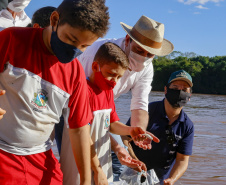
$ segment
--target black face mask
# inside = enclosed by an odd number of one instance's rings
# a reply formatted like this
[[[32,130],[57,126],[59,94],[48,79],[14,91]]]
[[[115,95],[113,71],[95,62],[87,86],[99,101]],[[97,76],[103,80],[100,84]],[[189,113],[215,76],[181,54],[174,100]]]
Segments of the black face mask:
[[[189,101],[191,94],[191,93],[184,92],[183,90],[170,89],[167,85],[167,92],[165,96],[170,104],[173,106],[171,107],[178,108],[183,106]]]
[[[57,31],[53,31],[53,27],[52,26],[52,31],[50,43],[51,44],[51,48],[53,52],[61,63],[68,63],[70,62],[81,54],[82,54],[82,50],[81,52],[79,49],[60,40],[57,35]]]

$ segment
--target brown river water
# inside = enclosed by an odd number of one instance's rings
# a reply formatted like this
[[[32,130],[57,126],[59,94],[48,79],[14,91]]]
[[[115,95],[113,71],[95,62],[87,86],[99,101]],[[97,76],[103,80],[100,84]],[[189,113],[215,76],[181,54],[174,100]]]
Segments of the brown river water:
[[[213,95],[199,94],[193,94],[189,103],[183,108],[189,117],[193,122],[195,126],[195,135],[193,149],[193,154],[190,158],[188,169],[180,179],[175,185],[226,185],[226,96]],[[122,123],[126,123],[130,115],[130,105],[131,95],[132,94],[128,93],[121,96],[116,101],[116,109]],[[157,101],[162,100],[164,96],[164,92],[151,92],[149,98],[150,101]],[[56,146],[54,143],[53,150],[57,157],[58,157]]]

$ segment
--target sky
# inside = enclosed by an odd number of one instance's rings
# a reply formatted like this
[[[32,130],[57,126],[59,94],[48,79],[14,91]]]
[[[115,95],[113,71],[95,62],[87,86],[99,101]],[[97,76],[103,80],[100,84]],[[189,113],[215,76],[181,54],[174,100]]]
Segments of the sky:
[[[199,55],[212,57],[217,56],[226,56],[226,0],[106,0],[106,4],[109,8],[110,20],[110,28],[104,38],[119,38],[124,37],[127,33],[121,28],[120,22],[123,22],[130,26],[134,26],[140,17],[144,15],[152,19],[165,25],[165,31],[164,38],[170,41],[174,44],[174,51],[187,52],[193,52]],[[63,0],[31,0],[30,4],[25,9],[26,14],[31,18],[34,12],[38,9],[45,6],[53,6],[57,7]]]

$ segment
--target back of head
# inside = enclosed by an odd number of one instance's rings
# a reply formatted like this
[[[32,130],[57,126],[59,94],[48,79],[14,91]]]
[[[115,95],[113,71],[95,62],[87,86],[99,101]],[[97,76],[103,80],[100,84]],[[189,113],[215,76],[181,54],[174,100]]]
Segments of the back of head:
[[[94,58],[94,61],[97,61],[101,67],[102,66],[105,64],[108,64],[112,62],[113,62],[121,66],[122,68],[127,69],[129,65],[129,61],[128,58],[122,49],[117,45],[113,43],[109,42],[102,44],[101,46],[98,50]]]
[[[34,13],[32,17],[31,26],[32,26],[32,28],[35,23],[39,24],[40,27],[44,28],[49,26],[50,24],[50,17],[52,13],[52,12],[56,10],[56,8],[51,6],[46,6],[48,7],[44,7],[39,9]]]
[[[106,33],[109,27],[109,18],[108,7],[105,6],[105,0],[64,0],[59,6],[56,11],[59,13],[59,21],[58,25],[69,24],[70,26],[78,28],[85,31],[90,31],[95,34],[99,37],[103,37]]]

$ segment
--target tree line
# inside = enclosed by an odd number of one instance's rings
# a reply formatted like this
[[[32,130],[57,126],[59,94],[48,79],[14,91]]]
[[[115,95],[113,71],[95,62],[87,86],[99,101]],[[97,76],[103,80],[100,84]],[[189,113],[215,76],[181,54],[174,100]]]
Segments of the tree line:
[[[213,57],[199,56],[192,52],[182,53],[177,51],[173,51],[170,55],[163,57],[157,57],[153,60],[154,72],[154,76],[152,84],[152,91],[163,91],[163,87],[166,85],[170,75],[173,72],[182,69],[188,72],[192,76],[193,84],[194,85],[192,89],[193,93],[213,94],[226,95],[226,56],[217,56]]]

